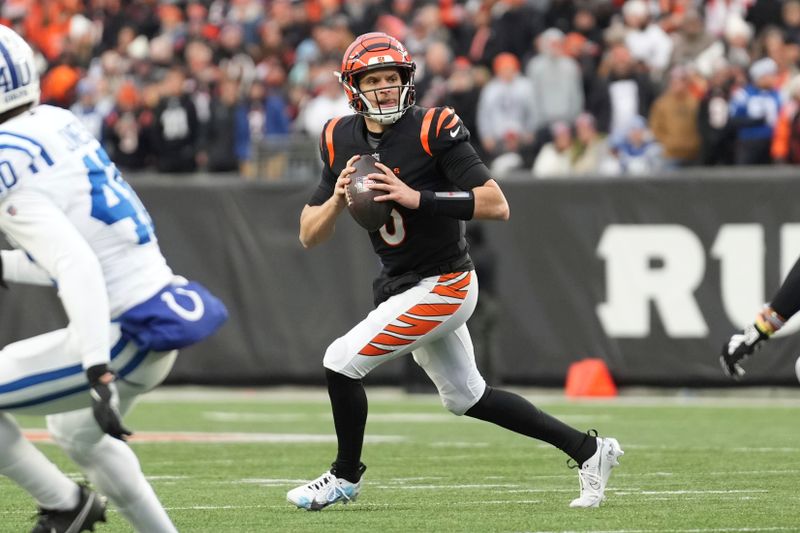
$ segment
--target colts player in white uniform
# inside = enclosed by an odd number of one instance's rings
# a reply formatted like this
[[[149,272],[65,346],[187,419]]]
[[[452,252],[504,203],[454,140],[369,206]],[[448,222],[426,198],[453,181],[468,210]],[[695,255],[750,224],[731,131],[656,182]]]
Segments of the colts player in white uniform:
[[[199,284],[174,275],[160,252],[149,215],[99,144],[69,110],[38,104],[39,84],[31,48],[13,31],[0,25],[0,229],[16,249],[1,251],[2,282],[55,285],[69,320],[67,328],[10,344],[0,350],[0,472],[28,491],[41,507],[34,532],[80,532],[105,519],[105,500],[89,488],[71,481],[23,436],[10,412],[45,414],[52,437],[82,469],[98,491],[110,499],[137,531],[148,533],[172,532],[176,530],[143,474],[137,458],[125,441],[129,432],[120,421],[137,396],[161,383],[172,367],[178,349],[195,343],[213,333],[228,318],[224,305]]]

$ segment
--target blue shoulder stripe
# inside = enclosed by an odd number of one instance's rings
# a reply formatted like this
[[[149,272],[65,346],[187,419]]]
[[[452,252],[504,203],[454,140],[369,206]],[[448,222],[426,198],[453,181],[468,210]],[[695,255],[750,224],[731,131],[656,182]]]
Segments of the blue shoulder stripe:
[[[26,153],[30,157],[32,161],[29,165],[30,170],[34,173],[38,173],[38,169],[33,162],[34,156],[28,149],[19,146],[6,144],[0,144],[0,150],[4,149],[8,149],[20,151]]]
[[[41,143],[30,137],[19,134],[6,131],[0,131],[0,135],[5,135],[25,140],[35,145],[40,148],[42,157],[50,167],[53,165],[53,161]]]
[[[9,52],[5,45],[0,41],[0,53],[3,57],[8,67],[12,80],[12,89],[17,89],[20,85],[17,74],[16,69]]]

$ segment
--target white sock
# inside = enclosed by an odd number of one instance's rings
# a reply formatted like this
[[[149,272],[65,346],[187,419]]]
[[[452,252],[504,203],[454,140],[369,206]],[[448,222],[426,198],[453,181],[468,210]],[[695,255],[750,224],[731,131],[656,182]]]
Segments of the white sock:
[[[24,438],[17,424],[9,414],[0,413],[0,474],[7,476],[32,495],[40,507],[47,509],[68,510],[76,507],[79,500],[79,489],[76,483],[70,479],[45,457],[46,456],[31,443]]]

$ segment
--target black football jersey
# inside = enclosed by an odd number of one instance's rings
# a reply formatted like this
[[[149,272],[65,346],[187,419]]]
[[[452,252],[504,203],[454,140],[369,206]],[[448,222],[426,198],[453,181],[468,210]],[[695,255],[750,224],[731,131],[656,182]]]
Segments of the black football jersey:
[[[428,108],[413,106],[394,124],[383,132],[377,147],[372,148],[367,140],[367,130],[364,118],[358,114],[332,119],[324,127],[320,140],[320,151],[323,162],[323,169],[321,182],[309,201],[309,205],[320,205],[332,196],[337,178],[349,159],[356,154],[369,154],[393,170],[396,175],[413,189],[438,192],[470,190],[485,183],[488,179],[489,173],[469,143],[469,132],[455,112],[448,107]],[[377,231],[369,233],[373,247],[382,262],[384,275],[395,276],[412,271],[420,273],[466,258],[468,250],[464,221],[444,216],[433,216],[396,205],[389,222]],[[473,171],[476,166],[482,167],[480,172]]]

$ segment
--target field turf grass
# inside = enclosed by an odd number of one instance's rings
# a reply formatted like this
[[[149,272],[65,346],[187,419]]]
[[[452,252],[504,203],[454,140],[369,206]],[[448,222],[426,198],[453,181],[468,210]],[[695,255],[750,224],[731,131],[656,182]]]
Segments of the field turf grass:
[[[433,395],[405,395],[399,391],[368,389],[371,410],[363,459],[368,466],[360,501],[318,512],[299,511],[285,501],[285,491],[325,471],[336,453],[327,396],[321,390],[235,391],[168,389],[150,394],[126,419],[141,440],[132,443],[145,472],[180,532],[365,532],[376,533],[407,532],[709,532],[800,531],[800,391],[766,392],[762,395],[731,391],[721,398],[692,395],[661,397],[622,397],[609,401],[567,401],[555,393],[528,397],[546,411],[579,428],[596,428],[603,434],[617,437],[626,453],[611,479],[605,504],[599,509],[569,509],[568,504],[578,493],[577,475],[565,465],[566,456],[549,446],[472,419],[450,416]],[[0,476],[0,532],[29,531],[34,522],[35,504],[20,488]],[[80,480],[78,470],[55,445],[42,441],[36,444],[68,474]],[[98,531],[127,532],[131,529],[114,510]],[[42,418],[19,417],[21,425],[41,439]]]

